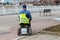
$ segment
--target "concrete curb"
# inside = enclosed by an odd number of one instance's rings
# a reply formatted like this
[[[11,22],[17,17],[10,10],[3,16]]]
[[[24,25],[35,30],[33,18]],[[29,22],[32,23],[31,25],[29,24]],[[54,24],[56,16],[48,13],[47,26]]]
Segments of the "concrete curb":
[[[12,15],[19,14],[17,13],[13,13],[9,14],[0,14],[0,16]]]
[[[33,36],[34,36],[40,33],[40,31],[39,31],[35,33],[34,33],[30,36],[29,35],[23,36],[17,37],[19,38],[11,39],[14,40],[20,40]]]

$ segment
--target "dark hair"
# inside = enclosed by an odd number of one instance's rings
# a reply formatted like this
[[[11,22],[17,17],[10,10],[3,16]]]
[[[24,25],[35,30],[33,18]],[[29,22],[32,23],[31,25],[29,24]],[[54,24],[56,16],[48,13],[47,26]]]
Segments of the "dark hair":
[[[28,7],[24,4],[23,3],[22,8],[26,8]]]

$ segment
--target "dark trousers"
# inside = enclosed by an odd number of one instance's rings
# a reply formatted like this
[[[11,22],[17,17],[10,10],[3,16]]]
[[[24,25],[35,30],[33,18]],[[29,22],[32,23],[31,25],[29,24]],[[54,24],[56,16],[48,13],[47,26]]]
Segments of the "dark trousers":
[[[31,27],[31,23],[28,24],[20,23],[21,28],[24,28],[24,25],[28,25],[26,26]]]
[[[21,23],[20,24],[21,28],[24,28],[24,25],[28,25],[26,26],[31,27],[31,21],[29,21],[29,24],[25,23],[27,24]]]

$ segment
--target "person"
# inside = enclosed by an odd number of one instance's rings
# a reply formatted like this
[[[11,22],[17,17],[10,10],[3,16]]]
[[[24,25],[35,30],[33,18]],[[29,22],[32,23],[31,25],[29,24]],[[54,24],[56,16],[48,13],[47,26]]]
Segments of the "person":
[[[30,11],[27,10],[27,7],[24,3],[22,6],[22,10],[20,10],[18,16],[20,22],[19,26],[20,25],[22,29],[24,27],[23,24],[30,26],[28,27],[31,28],[31,24],[32,16],[30,12]],[[18,33],[18,35],[19,35],[19,34]]]

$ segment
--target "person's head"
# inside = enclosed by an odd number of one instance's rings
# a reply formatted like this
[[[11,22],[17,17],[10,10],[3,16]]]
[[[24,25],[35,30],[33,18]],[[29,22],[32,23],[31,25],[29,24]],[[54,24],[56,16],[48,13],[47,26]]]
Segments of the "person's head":
[[[22,6],[23,10],[26,10],[27,7],[24,3]]]

